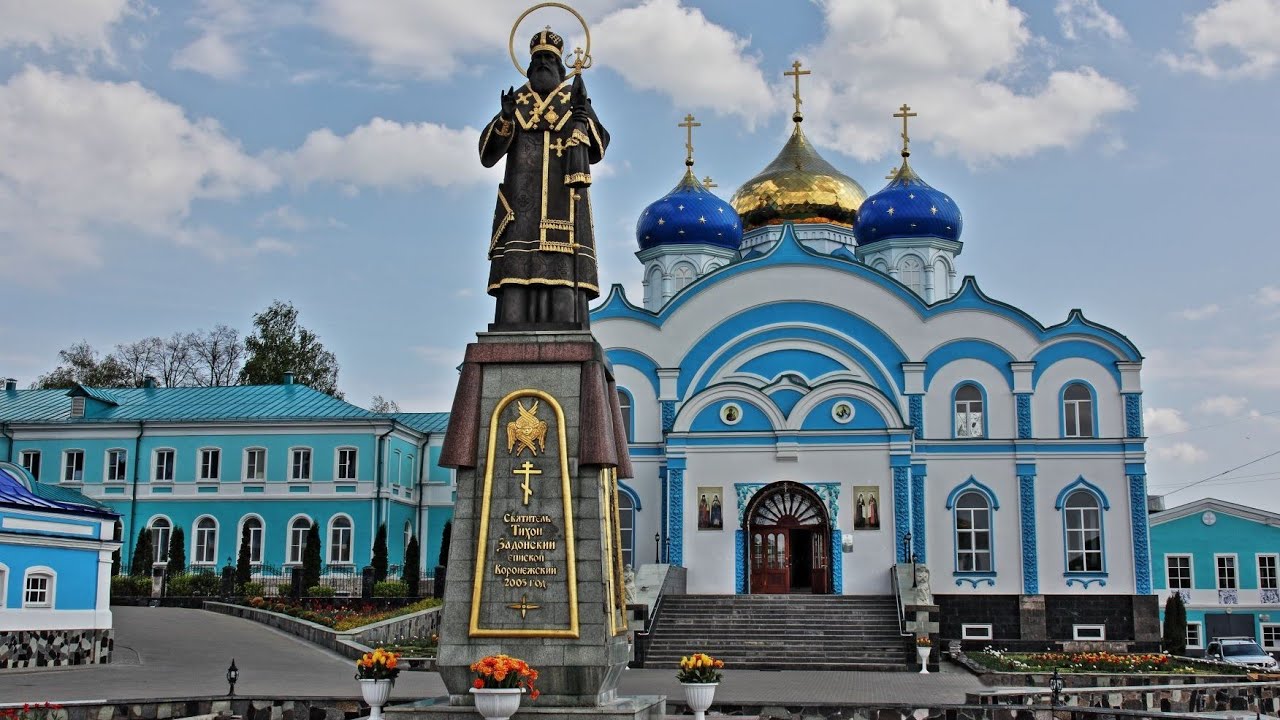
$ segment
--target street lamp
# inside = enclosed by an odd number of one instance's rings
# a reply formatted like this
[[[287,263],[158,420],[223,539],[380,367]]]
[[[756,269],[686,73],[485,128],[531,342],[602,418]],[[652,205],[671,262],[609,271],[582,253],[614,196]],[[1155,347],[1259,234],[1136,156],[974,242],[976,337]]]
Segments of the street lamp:
[[[1049,688],[1051,692],[1051,705],[1056,708],[1061,702],[1061,695],[1064,685],[1064,680],[1060,674],[1059,669],[1055,666],[1053,674],[1049,680]]]
[[[908,531],[902,538],[902,553],[903,561],[906,562],[911,561],[912,555],[912,534]]]
[[[661,563],[662,560],[661,555],[661,537],[660,532],[655,532],[654,541],[655,539],[655,563]]]
[[[235,685],[238,679],[239,671],[233,658],[226,672],[226,679],[229,684],[229,696],[234,696]]]

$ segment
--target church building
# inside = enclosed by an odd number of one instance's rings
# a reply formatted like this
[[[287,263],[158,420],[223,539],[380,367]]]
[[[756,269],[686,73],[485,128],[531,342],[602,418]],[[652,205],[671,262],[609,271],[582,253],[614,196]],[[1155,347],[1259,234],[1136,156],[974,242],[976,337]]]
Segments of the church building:
[[[592,315],[593,330],[614,365],[631,446],[632,550],[637,564],[659,561],[685,566],[689,594],[819,594],[891,596],[891,566],[912,561],[927,567],[945,638],[1012,646],[1100,640],[1150,650],[1158,640],[1148,540],[1140,352],[1126,336],[1073,310],[1063,321],[1043,323],[1017,307],[985,295],[975,278],[958,274],[963,214],[951,196],[925,183],[910,162],[906,104],[895,116],[903,121],[902,161],[885,186],[873,194],[822,158],[806,138],[797,101],[793,133],[775,159],[724,202],[694,175],[691,141],[684,175],[672,190],[645,209],[636,227],[645,296],[634,301],[617,285]]]

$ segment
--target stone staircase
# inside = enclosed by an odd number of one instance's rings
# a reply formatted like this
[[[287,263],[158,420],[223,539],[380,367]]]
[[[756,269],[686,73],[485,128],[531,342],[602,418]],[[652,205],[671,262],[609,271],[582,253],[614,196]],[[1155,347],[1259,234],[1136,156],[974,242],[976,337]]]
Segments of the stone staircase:
[[[731,668],[768,670],[797,669],[826,670],[908,670],[906,640],[899,634],[896,604],[892,596],[777,595],[664,595],[651,633],[643,667],[648,668],[675,668],[682,656],[701,651],[725,661]]]

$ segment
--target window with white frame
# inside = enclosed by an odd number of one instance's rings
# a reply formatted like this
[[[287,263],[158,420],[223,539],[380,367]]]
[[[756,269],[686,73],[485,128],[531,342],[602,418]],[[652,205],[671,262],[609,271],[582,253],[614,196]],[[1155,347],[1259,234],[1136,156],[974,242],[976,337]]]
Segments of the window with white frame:
[[[1072,626],[1073,640],[1082,641],[1100,641],[1106,639],[1106,632],[1105,625],[1101,624],[1075,624]]]
[[[1221,590],[1232,589],[1238,589],[1237,564],[1237,560],[1235,555],[1215,555],[1217,588]]]
[[[993,567],[991,549],[991,524],[990,503],[983,493],[971,490],[963,493],[957,498],[954,508],[954,517],[956,540],[956,568],[958,572],[991,572]]]
[[[337,516],[330,523],[329,554],[328,563],[333,564],[348,564],[352,562],[352,522],[347,516]]]
[[[1277,584],[1277,554],[1259,554],[1257,557],[1258,571],[1258,589],[1280,589],[1280,585]]]
[[[54,607],[55,576],[52,571],[42,569],[40,570],[29,570],[25,576],[22,607],[27,608],[50,608]]]
[[[972,384],[966,384],[957,389],[955,397],[955,437],[960,438],[983,438],[984,415],[983,402],[981,392],[977,386]]]
[[[200,463],[199,480],[216,480],[220,479],[221,452],[218,448],[207,448],[199,450]]]
[[[337,474],[336,479],[342,481],[353,481],[357,480],[357,464],[358,454],[356,448],[340,448],[337,452]]]
[[[900,281],[918,295],[922,295],[924,290],[924,275],[923,264],[919,258],[914,255],[906,255],[899,261],[898,268]]]
[[[1080,383],[1073,383],[1066,388],[1063,395],[1064,433],[1065,437],[1088,438],[1095,437],[1095,430],[1093,426],[1093,403],[1092,394],[1086,385]]]
[[[85,415],[86,401],[83,396],[72,397],[71,410],[71,418],[83,418]]]
[[[8,568],[0,563],[0,608],[7,608]]]
[[[303,558],[306,545],[308,532],[311,526],[310,520],[305,517],[297,517],[291,523],[289,529],[289,543],[287,557],[287,562],[292,564],[301,563]]]
[[[158,564],[167,562],[172,528],[170,521],[164,517],[159,517],[152,520],[150,528],[152,543],[153,561]]]
[[[1186,642],[1188,648],[1203,648],[1203,630],[1202,623],[1196,622],[1188,622],[1186,626],[1187,629]]]
[[[38,481],[40,476],[41,456],[41,452],[37,450],[23,450],[20,455],[20,465],[29,472],[32,477]]]
[[[215,564],[217,557],[217,525],[215,519],[208,517],[203,517],[196,523],[193,562],[195,564]]]
[[[249,448],[245,450],[243,481],[264,481],[266,468],[266,450],[262,448]]]
[[[153,480],[164,482],[170,482],[174,480],[176,454],[173,449],[157,449],[154,455],[154,465]]]
[[[311,480],[311,450],[307,448],[296,448],[291,451],[291,470],[290,479],[297,481]]]
[[[686,263],[680,263],[675,266],[672,273],[672,287],[673,293],[677,293],[692,283],[695,277],[695,271],[693,267]]]
[[[1166,556],[1166,572],[1168,589],[1177,590],[1181,589],[1188,590],[1192,589],[1192,555],[1179,554]]]
[[[619,490],[617,494],[618,504],[619,532],[620,536],[619,541],[622,552],[622,561],[624,567],[628,566],[635,567],[634,552],[635,514],[634,500],[630,494]]]
[[[68,450],[64,452],[63,463],[63,482],[82,482],[84,469],[84,452],[80,450]]]
[[[962,640],[993,640],[993,626],[990,624],[963,624],[961,628],[962,632]]]
[[[1275,651],[1280,649],[1280,624],[1270,623],[1263,623],[1261,626],[1261,635],[1262,645],[1264,649]]]
[[[250,564],[261,564],[263,560],[263,544],[264,528],[262,520],[255,516],[250,516],[243,519],[241,534],[242,540],[247,546]]]
[[[127,452],[122,449],[111,449],[106,452],[105,480],[109,482],[122,482],[126,480],[127,470]]]
[[[1103,561],[1101,511],[1098,498],[1092,493],[1082,489],[1071,493],[1064,506],[1064,530],[1066,538],[1067,572],[1103,572]]]
[[[633,411],[631,399],[629,394],[620,389],[617,392],[624,432],[624,437],[628,439],[632,439],[633,426],[632,411]]]

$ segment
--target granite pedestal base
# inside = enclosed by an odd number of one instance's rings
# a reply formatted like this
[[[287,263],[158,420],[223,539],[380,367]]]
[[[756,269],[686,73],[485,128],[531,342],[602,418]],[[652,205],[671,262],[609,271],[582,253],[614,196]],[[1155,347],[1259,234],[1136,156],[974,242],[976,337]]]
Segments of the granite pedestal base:
[[[533,703],[523,702],[519,711],[513,716],[513,720],[550,720],[554,718],[570,718],[576,720],[666,720],[666,696],[619,697],[612,702],[594,706],[572,707],[555,707],[546,702],[544,697]],[[448,704],[444,698],[433,700],[426,700],[411,704],[390,706],[383,709],[388,720],[476,720],[480,717],[475,708]]]

